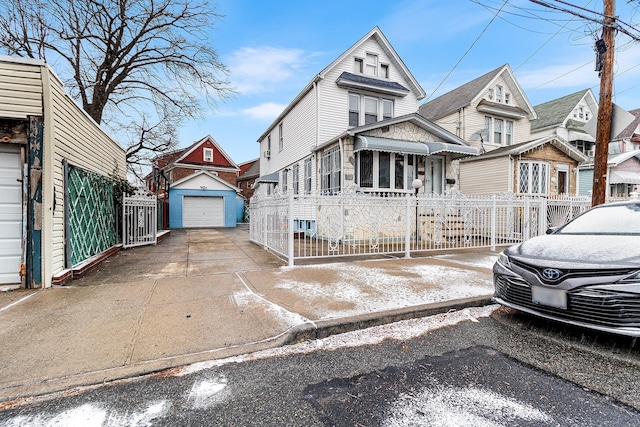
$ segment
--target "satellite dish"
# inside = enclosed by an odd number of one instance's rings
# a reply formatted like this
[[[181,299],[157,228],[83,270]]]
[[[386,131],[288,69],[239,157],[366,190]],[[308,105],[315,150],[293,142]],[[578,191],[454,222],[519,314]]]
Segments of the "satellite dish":
[[[485,140],[489,139],[489,134],[488,129],[484,128],[475,132],[470,136],[470,140],[473,141],[480,141],[481,149],[482,153],[485,153],[486,151],[483,144]]]

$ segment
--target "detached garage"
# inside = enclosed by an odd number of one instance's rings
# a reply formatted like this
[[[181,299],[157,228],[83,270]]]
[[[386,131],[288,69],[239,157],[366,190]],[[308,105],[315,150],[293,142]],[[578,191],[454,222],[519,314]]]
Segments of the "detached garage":
[[[237,216],[237,194],[239,190],[215,175],[206,171],[200,171],[173,183],[169,189],[170,223],[170,228],[198,228],[221,227],[235,227]]]

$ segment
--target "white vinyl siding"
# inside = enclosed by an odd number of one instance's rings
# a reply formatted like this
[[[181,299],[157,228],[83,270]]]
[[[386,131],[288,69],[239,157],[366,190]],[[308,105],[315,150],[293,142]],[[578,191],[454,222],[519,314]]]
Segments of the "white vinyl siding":
[[[7,62],[0,61],[0,117],[9,118],[18,118],[23,119],[30,115],[37,116],[42,116],[43,112],[41,66],[35,65]]]
[[[459,166],[460,190],[463,194],[474,195],[483,195],[513,191],[510,187],[510,182],[512,174],[510,168],[510,162],[508,156],[480,161],[460,162]]]

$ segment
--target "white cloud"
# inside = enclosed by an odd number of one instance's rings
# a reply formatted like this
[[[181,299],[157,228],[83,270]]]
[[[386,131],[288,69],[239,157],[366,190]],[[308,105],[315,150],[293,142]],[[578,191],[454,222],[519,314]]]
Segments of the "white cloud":
[[[243,95],[270,92],[278,89],[274,83],[284,83],[297,76],[300,72],[309,62],[309,55],[300,49],[285,49],[267,46],[261,47],[243,47],[233,52],[226,61],[231,71],[231,82],[235,89]]]
[[[275,119],[284,109],[287,106],[284,104],[280,104],[271,102],[267,102],[253,107],[242,110],[242,113],[249,116],[250,118],[258,120],[271,121]]]

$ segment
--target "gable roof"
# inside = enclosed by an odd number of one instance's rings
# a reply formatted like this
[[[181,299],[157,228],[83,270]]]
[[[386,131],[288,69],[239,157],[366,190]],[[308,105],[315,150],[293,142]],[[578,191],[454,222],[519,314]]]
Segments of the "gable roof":
[[[565,154],[578,162],[585,162],[589,158],[569,144],[564,139],[557,136],[547,136],[547,137],[503,147],[484,153],[476,157],[462,160],[463,162],[468,161],[482,160],[487,159],[506,156],[514,156],[521,155],[548,143],[557,148]]]
[[[190,154],[203,144],[209,142],[220,152],[233,168],[238,169],[240,168],[237,165],[232,159],[220,146],[210,134],[200,140],[195,142],[190,146],[184,149],[181,155],[176,158],[172,163],[178,163],[186,158]]]
[[[418,100],[423,99],[426,95],[426,93],[398,55],[384,35],[378,26],[376,26],[345,51],[314,77],[279,115],[275,119],[257,140],[259,142],[292,110],[309,91],[313,88],[316,83],[325,78],[326,74],[334,68],[344,59],[353,53],[354,49],[355,50],[369,39],[374,38],[388,57],[391,63],[395,66],[402,77],[408,82],[409,88],[415,93]]]
[[[526,114],[535,117],[535,113],[526,96],[515,79],[509,65],[505,64],[445,94],[440,96],[434,100],[423,103],[419,108],[419,114],[431,120],[438,120],[471,104],[474,100],[483,95],[488,88],[499,76],[504,75],[515,98],[519,100],[518,104],[522,104],[527,107],[520,109]],[[502,108],[505,106],[501,104]]]
[[[256,177],[258,177],[260,172],[260,163],[257,158],[256,160],[253,160],[249,167],[243,172],[239,175],[237,179],[238,181],[250,179]]]
[[[171,183],[170,187],[173,188],[181,185],[192,180],[194,180],[202,176],[214,181],[218,185],[225,188],[238,192],[240,190],[236,187],[235,187],[224,180],[213,174],[207,171],[201,170],[193,174],[188,175],[180,180]]]
[[[531,121],[531,129],[532,131],[565,124],[569,125],[569,122],[578,125],[583,123],[573,121],[570,117],[573,111],[581,100],[590,95],[588,102],[593,109],[594,105],[597,112],[597,104],[590,102],[595,100],[591,89],[585,89],[544,103],[533,107],[536,112],[538,118]]]

